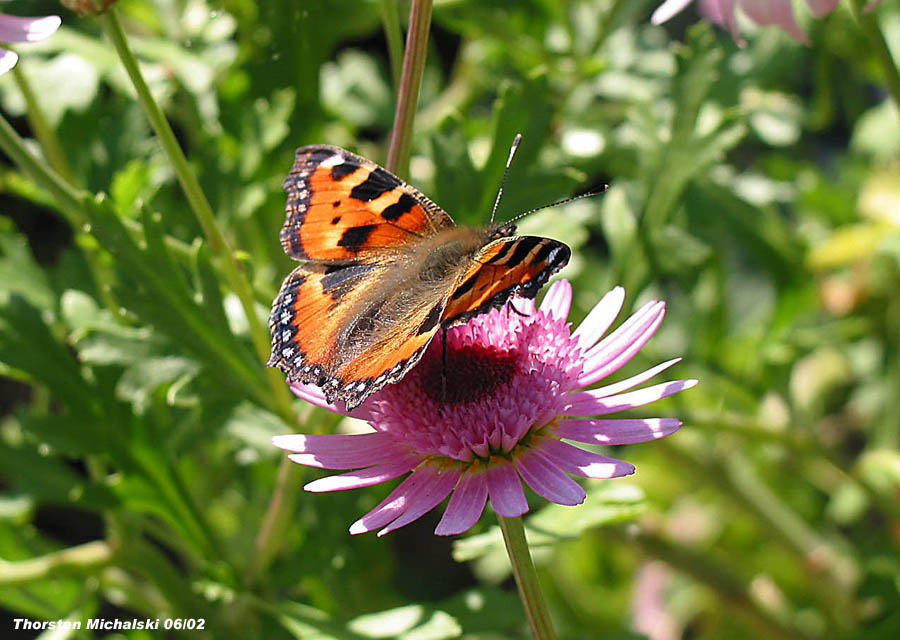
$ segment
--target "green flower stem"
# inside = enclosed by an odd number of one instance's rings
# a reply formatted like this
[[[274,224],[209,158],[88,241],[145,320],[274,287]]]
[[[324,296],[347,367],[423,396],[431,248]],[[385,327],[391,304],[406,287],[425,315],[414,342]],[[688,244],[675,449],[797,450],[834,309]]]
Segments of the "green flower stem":
[[[403,39],[396,0],[380,0],[383,25],[387,41],[393,84],[396,92],[399,88],[402,73],[403,55]]]
[[[888,89],[894,101],[898,116],[900,116],[900,72],[878,23],[874,11],[866,13],[863,9],[866,4],[867,0],[850,0],[850,4],[856,19],[862,30],[870,41],[875,55],[884,73]]]
[[[25,100],[27,117],[37,140],[42,147],[50,164],[63,179],[70,183],[74,183],[73,175],[54,128],[50,125],[22,68],[24,64],[20,61],[12,70],[12,74]]]
[[[537,575],[529,550],[525,534],[522,517],[508,518],[497,515],[507,551],[509,556],[519,593],[535,640],[551,640],[556,638],[550,617],[539,583]]]
[[[84,192],[76,189],[69,184],[58,174],[47,166],[26,148],[23,141],[5,118],[0,114],[0,147],[27,176],[53,196],[59,204],[59,210],[74,229],[82,229],[89,219],[85,213],[86,201],[89,196]]]
[[[289,524],[299,498],[300,483],[303,476],[302,470],[286,456],[282,456],[276,477],[275,486],[260,528],[254,543],[253,550],[244,574],[244,582],[250,586],[268,566],[278,551],[278,547]]]
[[[113,563],[114,553],[109,544],[103,541],[94,541],[37,557],[15,562],[7,562],[0,560],[0,587],[12,587],[62,575],[82,575],[94,572]]]
[[[427,52],[428,40],[433,4],[432,0],[412,0],[403,66],[394,121],[386,165],[387,169],[403,177],[407,177],[411,148],[413,125]]]
[[[212,252],[220,258],[219,263],[228,282],[240,301],[249,325],[249,332],[258,357],[262,363],[269,357],[269,335],[256,314],[252,288],[216,222],[214,213],[166,118],[153,97],[140,71],[137,60],[128,45],[115,7],[98,17],[107,36],[112,43],[135,88],[140,102],[175,171],[189,204],[202,228]],[[281,374],[274,370],[267,370],[267,377],[277,413],[289,424],[295,420],[289,392]]]

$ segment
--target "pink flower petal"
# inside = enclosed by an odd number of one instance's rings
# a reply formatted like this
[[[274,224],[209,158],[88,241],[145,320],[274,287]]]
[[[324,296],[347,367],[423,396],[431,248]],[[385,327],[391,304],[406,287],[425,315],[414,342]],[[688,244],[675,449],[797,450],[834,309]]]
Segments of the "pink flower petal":
[[[313,385],[308,385],[294,381],[289,383],[291,391],[299,397],[315,405],[341,415],[368,421],[371,419],[370,405],[367,401],[352,411],[347,411],[345,403],[340,401],[334,404],[328,403],[320,388]]]
[[[555,503],[572,506],[580,504],[585,500],[586,495],[583,488],[558,467],[554,465],[545,457],[537,453],[532,449],[519,456],[513,458],[513,463],[520,476],[537,494]]]
[[[396,441],[390,435],[378,432],[351,435],[347,434],[291,434],[272,436],[271,441],[273,445],[284,450],[297,453],[308,453],[319,452],[337,454],[345,452],[354,452],[393,443]]]
[[[438,479],[437,468],[433,465],[424,465],[417,469],[390,493],[386,499],[351,525],[349,532],[354,535],[378,529],[388,524],[400,516],[416,502],[420,495],[427,495],[431,487],[437,483]]]
[[[408,454],[402,458],[364,469],[318,479],[305,485],[304,490],[311,492],[325,492],[345,490],[370,486],[394,479],[412,470],[421,463],[421,458],[413,454]],[[293,460],[293,456],[288,457]]]
[[[741,9],[755,22],[763,26],[776,25],[800,42],[807,45],[811,44],[806,35],[800,28],[794,16],[790,0],[741,0]]]
[[[651,17],[652,24],[660,24],[667,21],[680,12],[691,3],[692,0],[665,0],[654,12]]]
[[[681,361],[681,358],[676,358],[657,365],[641,373],[619,382],[607,385],[591,390],[595,397],[607,397],[625,391],[645,382],[664,370]]]
[[[572,288],[570,283],[566,280],[557,280],[549,288],[540,305],[540,309],[555,319],[565,319],[570,311],[572,298]]]
[[[626,364],[653,336],[662,322],[665,312],[665,304],[661,302],[653,302],[647,304],[585,355],[585,360],[582,373],[575,384],[579,386],[587,386],[611,374]]]
[[[505,461],[497,462],[492,461],[486,472],[487,486],[493,508],[500,515],[504,517],[518,517],[528,511],[528,506],[522,486],[521,481],[512,464]]]
[[[535,448],[553,464],[567,472],[591,478],[606,479],[633,474],[635,470],[634,465],[617,459],[590,452],[552,438],[548,438]]]
[[[0,14],[0,42],[30,42],[44,39],[54,34],[62,22],[58,16],[32,17],[19,17]]]
[[[485,506],[488,493],[486,475],[483,470],[468,470],[461,476],[449,502],[448,506],[435,530],[436,535],[453,535],[461,533],[475,525],[480,518]]]
[[[12,69],[16,64],[18,60],[17,54],[8,50],[0,48],[0,76]]]
[[[583,321],[575,330],[572,335],[579,339],[579,344],[584,351],[588,350],[599,340],[612,324],[623,306],[625,298],[625,292],[624,288],[617,286],[606,294],[593,308],[587,315]]]
[[[299,464],[321,468],[344,469],[364,467],[373,465],[407,453],[408,449],[389,436],[378,432],[365,434],[351,435],[334,434],[330,435],[317,435],[297,434],[272,437],[272,441],[275,446],[295,453],[290,458]]]
[[[613,419],[601,420],[579,419],[565,420],[561,421],[555,430],[555,434],[563,438],[586,443],[609,445],[633,444],[661,438],[675,432],[682,424],[679,420],[670,418],[648,418],[646,419]]]
[[[566,416],[584,416],[603,415],[645,405],[694,386],[699,382],[691,379],[663,383],[635,391],[608,397],[596,397],[593,391],[578,392],[570,394],[572,404],[566,411]]]
[[[418,495],[414,501],[410,500],[410,507],[399,517],[377,533],[379,537],[408,524],[419,518],[434,508],[449,495],[456,485],[461,473],[461,469],[457,464],[439,471],[438,472],[434,483],[430,485]]]
[[[703,16],[717,24],[728,28],[737,44],[742,47],[746,46],[746,42],[741,38],[735,15],[735,0],[700,0],[700,12]]]
[[[835,10],[841,0],[807,0],[807,3],[810,7],[813,13],[818,18],[822,18]]]

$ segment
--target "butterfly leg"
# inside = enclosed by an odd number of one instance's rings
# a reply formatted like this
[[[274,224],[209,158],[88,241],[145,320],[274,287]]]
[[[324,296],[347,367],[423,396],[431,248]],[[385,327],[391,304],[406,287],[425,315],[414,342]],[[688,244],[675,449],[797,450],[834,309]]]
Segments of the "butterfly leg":
[[[441,329],[442,358],[441,379],[441,409],[446,404],[447,394],[447,334],[446,329]]]
[[[513,301],[511,300],[510,299],[509,306],[517,315],[524,317],[528,317],[529,314],[525,313],[521,311],[515,306]]]

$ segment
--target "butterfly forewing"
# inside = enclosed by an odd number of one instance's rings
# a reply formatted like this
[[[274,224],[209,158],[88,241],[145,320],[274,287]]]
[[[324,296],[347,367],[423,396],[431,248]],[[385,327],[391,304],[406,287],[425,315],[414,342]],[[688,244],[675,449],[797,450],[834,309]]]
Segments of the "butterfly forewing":
[[[529,236],[519,236],[498,239],[485,246],[462,274],[457,285],[451,294],[441,324],[449,327],[504,304],[513,296],[533,298],[550,277],[568,263],[571,251],[567,245],[548,238]]]
[[[350,152],[331,146],[309,146],[298,149],[294,166],[283,185],[288,195],[286,220],[281,232],[281,242],[288,255],[299,260],[350,261],[365,259],[389,249],[453,225],[449,216],[423,195],[383,168]]]

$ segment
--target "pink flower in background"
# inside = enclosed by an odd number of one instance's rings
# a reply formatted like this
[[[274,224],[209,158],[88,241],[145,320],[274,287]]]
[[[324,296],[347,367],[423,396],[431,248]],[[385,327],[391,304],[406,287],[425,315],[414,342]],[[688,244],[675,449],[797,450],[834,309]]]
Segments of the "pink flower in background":
[[[55,33],[61,23],[61,19],[57,16],[51,16],[32,18],[11,16],[0,13],[0,42],[10,43],[15,42],[30,42],[44,39]],[[19,57],[13,52],[0,47],[0,74],[5,73],[14,67]]]
[[[743,46],[744,42],[740,35],[735,16],[735,7],[739,6],[745,15],[761,26],[776,25],[802,43],[809,45],[809,40],[796,21],[791,4],[791,0],[699,0],[700,12],[708,19],[730,30],[735,40]],[[685,8],[693,0],[665,0],[653,14],[651,20],[654,24],[660,24],[668,20]],[[815,17],[821,18],[830,13],[838,6],[840,0],[806,0]],[[871,0],[864,9],[870,12],[881,0]]]
[[[584,390],[623,367],[655,333],[662,321],[666,307],[660,300],[648,303],[599,343],[624,303],[624,290],[618,286],[602,299],[573,333],[566,321],[572,298],[572,286],[565,280],[552,285],[538,310],[531,300],[513,299],[516,309],[493,310],[447,332],[446,368],[442,365],[441,340],[434,340],[420,363],[399,382],[382,389],[349,414],[327,404],[318,388],[294,384],[291,389],[299,396],[321,406],[368,421],[375,432],[355,435],[276,435],[273,444],[292,453],[288,458],[297,463],[320,468],[357,470],[316,480],[306,486],[307,491],[322,492],[371,486],[412,472],[384,501],[349,527],[352,534],[381,529],[380,536],[414,521],[451,496],[446,510],[434,533],[441,535],[459,534],[479,520],[489,496],[497,514],[513,518],[529,511],[522,481],[542,497],[559,504],[575,505],[585,501],[585,490],[567,474],[607,479],[634,473],[632,464],[572,446],[565,440],[602,445],[630,444],[663,437],[676,431],[682,424],[674,418],[596,418],[650,403],[696,385],[697,380],[680,380],[629,391],[680,360],[670,360],[628,379],[602,387]]]

